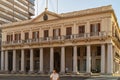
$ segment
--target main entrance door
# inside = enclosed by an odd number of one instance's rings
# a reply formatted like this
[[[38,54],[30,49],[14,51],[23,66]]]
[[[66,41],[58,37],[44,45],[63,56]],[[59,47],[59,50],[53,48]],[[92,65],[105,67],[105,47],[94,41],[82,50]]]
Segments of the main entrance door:
[[[54,55],[54,70],[55,68],[57,72],[60,72],[60,53],[59,52],[55,52]]]

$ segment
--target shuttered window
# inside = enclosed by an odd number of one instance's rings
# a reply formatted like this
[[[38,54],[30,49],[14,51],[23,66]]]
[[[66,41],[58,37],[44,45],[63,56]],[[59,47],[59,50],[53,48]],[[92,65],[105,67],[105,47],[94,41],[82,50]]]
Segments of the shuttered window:
[[[66,35],[72,35],[72,27],[67,27],[66,30]]]
[[[6,38],[8,39],[6,39],[9,43],[9,41],[13,41],[13,35],[11,34],[12,35],[7,35]]]
[[[21,33],[17,33],[15,34],[14,35],[14,40],[16,41],[17,40],[21,40]]]
[[[53,29],[53,37],[56,37],[61,35],[60,28],[56,28],[58,29]]]
[[[48,32],[49,34],[48,30],[44,30],[44,37],[48,37],[49,36]]]
[[[29,38],[29,33],[27,31],[25,34],[25,40],[28,40]]]
[[[78,32],[80,33],[78,34],[85,33],[85,26],[83,25],[84,26],[79,26]]]
[[[90,27],[90,32],[100,32],[100,23],[96,23],[98,24],[91,24]]]
[[[32,33],[32,38],[34,39],[38,39],[39,37],[39,31],[36,31]]]

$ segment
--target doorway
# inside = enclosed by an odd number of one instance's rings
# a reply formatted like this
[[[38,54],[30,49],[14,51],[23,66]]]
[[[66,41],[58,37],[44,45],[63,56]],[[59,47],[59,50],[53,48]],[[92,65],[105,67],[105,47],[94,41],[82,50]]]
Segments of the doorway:
[[[14,52],[10,51],[8,53],[8,70],[11,72],[13,68],[13,64],[12,66],[13,62],[13,53]]]
[[[54,55],[54,70],[55,68],[58,73],[60,72],[60,62],[61,64],[60,59],[60,53],[59,52],[55,52]]]

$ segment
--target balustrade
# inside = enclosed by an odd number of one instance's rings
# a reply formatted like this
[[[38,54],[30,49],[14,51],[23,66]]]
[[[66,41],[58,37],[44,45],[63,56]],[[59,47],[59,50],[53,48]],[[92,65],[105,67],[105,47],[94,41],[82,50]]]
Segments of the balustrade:
[[[45,37],[33,39],[22,40],[10,41],[6,41],[2,42],[2,45],[13,45],[20,44],[25,43],[23,44],[32,43],[38,43],[42,42],[55,41],[66,40],[79,39],[85,39],[89,37],[92,37],[90,38],[95,37],[100,37],[109,35],[111,33],[105,32],[96,32],[94,33],[83,33],[79,34],[67,35],[65,37],[65,35],[53,37]]]

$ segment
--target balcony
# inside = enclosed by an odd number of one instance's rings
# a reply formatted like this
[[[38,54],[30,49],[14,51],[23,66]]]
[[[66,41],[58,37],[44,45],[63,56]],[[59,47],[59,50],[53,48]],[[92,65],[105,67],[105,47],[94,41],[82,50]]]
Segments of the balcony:
[[[2,45],[17,45],[22,44],[22,40],[17,40],[19,41],[6,41],[2,42]]]
[[[18,45],[25,44],[38,43],[44,43],[58,41],[60,41],[67,40],[65,41],[70,40],[78,40],[90,38],[91,39],[92,39],[96,38],[94,39],[99,38],[109,36],[110,33],[108,32],[99,32],[95,33],[86,33],[76,34],[63,36],[62,34],[62,36],[50,37],[45,37],[33,39],[24,40],[12,41],[7,42],[7,41],[2,42],[3,47],[4,46],[9,45]]]

